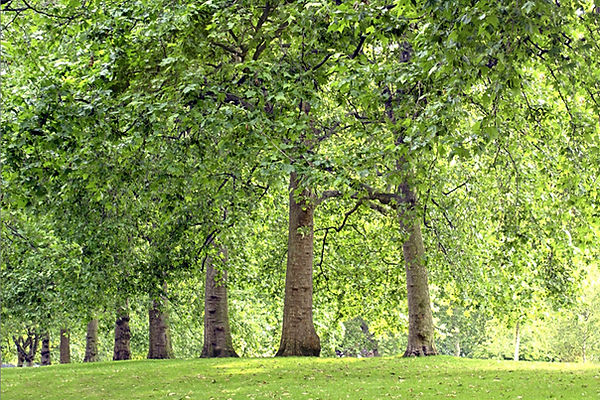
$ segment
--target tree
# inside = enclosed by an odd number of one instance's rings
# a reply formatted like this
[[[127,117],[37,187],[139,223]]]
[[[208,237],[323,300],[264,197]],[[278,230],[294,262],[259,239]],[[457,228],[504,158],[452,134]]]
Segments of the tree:
[[[205,290],[204,327],[204,342],[201,357],[238,357],[233,347],[229,322],[229,318],[227,294],[227,253],[225,248],[221,247],[216,255],[211,257],[207,257],[204,264],[206,269]]]

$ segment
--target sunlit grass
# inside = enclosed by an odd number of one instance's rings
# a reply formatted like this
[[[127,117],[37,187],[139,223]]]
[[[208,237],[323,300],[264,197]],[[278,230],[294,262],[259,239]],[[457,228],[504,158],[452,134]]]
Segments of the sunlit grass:
[[[351,359],[304,358],[193,360],[153,360],[61,365],[40,368],[2,369],[2,400],[17,399],[266,399],[439,399],[446,398],[471,399],[600,399],[600,366],[591,364],[562,364],[460,359],[449,357],[435,357],[420,359],[387,358]]]

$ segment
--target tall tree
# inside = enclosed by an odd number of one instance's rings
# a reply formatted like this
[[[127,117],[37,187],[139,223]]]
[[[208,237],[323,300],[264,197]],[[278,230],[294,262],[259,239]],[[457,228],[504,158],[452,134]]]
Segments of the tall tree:
[[[158,298],[151,299],[151,305],[148,312],[149,322],[149,349],[147,358],[152,359],[168,359],[173,358],[173,351],[171,342],[171,338],[169,322],[169,314],[167,308],[167,298],[165,294],[163,294]],[[166,293],[166,284],[164,284],[163,287]]]
[[[129,325],[130,318],[128,310],[124,307],[118,308],[114,331],[114,338],[113,359],[114,361],[121,360],[127,360],[131,359],[131,351],[130,347],[131,333]]]
[[[239,357],[233,347],[229,319],[227,293],[227,250],[222,246],[216,256],[207,257],[205,261],[206,273],[205,283],[204,310],[204,342],[201,357],[207,358],[214,357]]]
[[[70,333],[68,329],[61,328],[60,333],[59,357],[60,364],[65,364],[70,363]]]
[[[289,221],[288,246],[283,323],[281,341],[277,356],[320,356],[320,341],[314,327],[312,303],[313,291],[313,249],[315,196],[308,189],[304,189],[296,173],[294,172],[290,175],[289,196]]]
[[[86,340],[85,353],[84,357],[83,362],[94,362],[98,361],[98,319],[94,318],[89,321],[86,327]]]

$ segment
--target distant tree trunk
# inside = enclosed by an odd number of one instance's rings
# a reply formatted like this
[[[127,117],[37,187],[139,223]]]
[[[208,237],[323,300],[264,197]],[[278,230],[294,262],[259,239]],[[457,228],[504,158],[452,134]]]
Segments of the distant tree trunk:
[[[289,226],[288,249],[282,335],[279,349],[275,356],[320,356],[320,340],[315,330],[313,322],[312,300],[313,290],[313,231],[314,195],[304,188],[298,196],[297,192],[300,183],[296,173],[292,173],[290,178],[289,213]]]
[[[204,333],[204,342],[201,357],[205,358],[222,357],[239,357],[233,348],[228,315],[227,284],[227,277],[226,264],[227,256],[225,248],[221,248],[220,255],[216,261],[208,257],[206,261],[205,294]],[[218,261],[221,267],[217,270],[214,263]]]
[[[517,321],[515,328],[515,338],[514,357],[514,361],[519,361],[520,338],[520,330],[519,321]]]
[[[66,329],[60,329],[60,363],[63,364],[70,363],[70,332]]]
[[[25,339],[21,336],[17,337],[13,336],[13,340],[15,344],[17,350],[18,358],[18,362],[22,367],[25,362],[28,367],[33,366],[33,361],[37,352],[39,342],[39,338],[38,334],[33,332],[34,331],[29,330],[27,335],[27,339]]]
[[[50,337],[48,332],[47,332],[43,335],[42,339],[41,356],[41,365],[43,366],[47,366],[51,365],[50,348]]]
[[[117,311],[117,317],[115,325],[115,336],[113,356],[113,361],[124,360],[131,360],[130,341],[131,336],[129,322],[130,318],[127,312],[123,307]]]
[[[173,354],[171,342],[168,316],[167,305],[167,298],[163,295],[160,300],[154,299],[152,300],[152,304],[149,310],[149,350],[147,358],[150,359],[168,359],[173,358]],[[165,289],[166,291],[166,285],[164,285]]]
[[[87,325],[86,342],[86,347],[85,354],[83,362],[94,362],[98,361],[98,352],[97,348],[98,344],[98,319],[91,319]]]
[[[365,354],[365,356],[369,356],[378,357],[379,355],[378,348],[378,344],[373,335],[370,331],[368,326],[365,320],[361,317],[359,317],[361,330],[370,344],[371,349],[367,349],[367,354]]]

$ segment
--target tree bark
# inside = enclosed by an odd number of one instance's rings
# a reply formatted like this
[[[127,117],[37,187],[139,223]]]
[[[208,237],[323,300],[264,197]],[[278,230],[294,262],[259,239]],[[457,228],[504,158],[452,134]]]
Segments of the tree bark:
[[[113,361],[124,360],[131,360],[130,341],[131,336],[129,322],[130,318],[127,312],[123,307],[117,313],[117,317],[115,325],[115,336],[113,356]]]
[[[41,364],[42,366],[46,366],[51,365],[50,348],[50,337],[48,332],[47,332],[43,335],[42,339],[41,356]]]
[[[404,215],[401,219],[401,226],[405,227],[409,236],[403,245],[403,252],[405,264],[407,287],[407,297],[409,312],[409,334],[407,348],[403,357],[437,355],[434,343],[434,330],[428,285],[427,270],[424,264],[424,248],[421,234],[420,223],[416,218]],[[404,218],[408,217],[408,223],[404,224]],[[413,210],[407,210],[407,214]]]
[[[520,340],[520,330],[519,321],[517,321],[515,328],[515,339],[514,354],[514,358],[513,356],[514,361],[519,361]]]
[[[27,335],[27,339],[25,339],[21,336],[17,337],[13,336],[13,340],[15,344],[17,350],[18,358],[18,366],[23,366],[24,362],[29,367],[33,366],[33,361],[36,354],[39,342],[39,338],[38,334],[33,332],[34,331],[29,330]]]
[[[314,197],[310,190],[303,189],[298,197],[297,191],[300,183],[296,173],[292,173],[290,178],[288,251],[282,334],[279,349],[275,356],[320,356],[320,340],[314,328],[312,308],[313,282],[313,231]]]
[[[399,172],[404,170],[404,178],[399,187],[401,194],[403,206],[399,218],[400,228],[408,237],[403,244],[403,254],[406,274],[407,298],[409,313],[409,333],[407,347],[403,357],[437,355],[434,343],[434,329],[428,285],[427,271],[424,261],[424,248],[419,218],[416,212],[417,201],[415,192],[411,189],[410,176],[410,165],[403,155],[396,163],[396,168]],[[387,86],[384,91],[387,97],[385,104],[385,113],[390,122],[396,123],[393,104],[394,96]],[[403,42],[404,49],[402,62],[409,62],[412,57],[412,46],[407,42]],[[404,131],[400,130],[396,138],[396,144],[400,146],[405,144]]]
[[[91,319],[87,325],[86,342],[86,347],[85,354],[83,362],[94,362],[98,361],[98,352],[97,348],[98,344],[98,319]]]
[[[70,363],[70,332],[66,329],[60,329],[60,363],[65,364]]]
[[[149,310],[149,350],[147,358],[150,359],[168,359],[173,358],[173,354],[171,342],[167,306],[167,300],[165,296],[161,296],[161,300],[153,299],[152,304]]]
[[[204,342],[201,357],[205,358],[224,357],[239,357],[233,348],[228,315],[227,284],[227,272],[225,268],[227,256],[225,248],[221,248],[220,255],[217,259],[221,267],[218,271],[215,267],[215,260],[208,258],[206,262],[205,293],[204,336]]]

